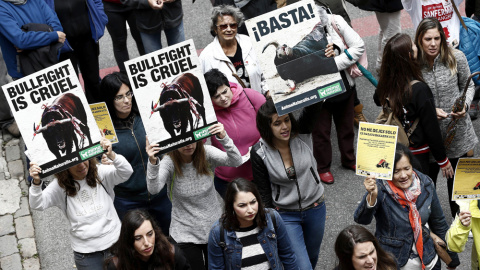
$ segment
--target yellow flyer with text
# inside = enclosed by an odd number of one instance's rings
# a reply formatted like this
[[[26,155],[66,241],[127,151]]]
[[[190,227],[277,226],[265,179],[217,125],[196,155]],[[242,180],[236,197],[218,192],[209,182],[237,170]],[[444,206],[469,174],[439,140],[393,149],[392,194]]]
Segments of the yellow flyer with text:
[[[93,115],[98,126],[103,132],[104,133],[106,138],[112,142],[114,144],[118,142],[118,138],[115,131],[108,109],[105,102],[101,102],[99,103],[89,104]]]
[[[393,176],[394,155],[395,155],[398,126],[383,125],[371,123],[360,122],[357,144],[356,170],[356,174],[362,176],[374,175],[376,178],[380,179],[391,180]]]
[[[454,182],[452,196],[452,200],[473,199],[480,199],[480,158],[460,158],[455,171]]]

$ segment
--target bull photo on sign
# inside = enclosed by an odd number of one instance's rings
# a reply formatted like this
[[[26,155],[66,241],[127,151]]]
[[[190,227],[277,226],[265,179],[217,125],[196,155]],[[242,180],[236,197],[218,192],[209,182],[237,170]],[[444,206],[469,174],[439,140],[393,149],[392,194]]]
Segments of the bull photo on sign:
[[[163,122],[164,127],[173,139],[176,135],[184,134],[188,131],[192,132],[195,129],[199,128],[201,123],[203,123],[201,126],[206,126],[206,121],[204,103],[204,97],[199,79],[191,73],[183,73],[177,77],[170,83],[161,85],[162,89],[159,97],[154,101],[152,101],[151,110],[152,108],[151,115],[158,111]]]
[[[50,105],[43,105],[44,110],[41,116],[41,120],[39,124],[33,123],[34,139],[36,139],[37,135],[41,134],[46,142],[48,149],[54,154],[57,159],[66,154],[70,154],[74,151],[77,151],[87,145],[85,143],[88,139],[88,145],[92,146],[92,141],[89,128],[87,124],[87,118],[85,110],[82,103],[78,97],[71,93],[67,93],[55,99]]]

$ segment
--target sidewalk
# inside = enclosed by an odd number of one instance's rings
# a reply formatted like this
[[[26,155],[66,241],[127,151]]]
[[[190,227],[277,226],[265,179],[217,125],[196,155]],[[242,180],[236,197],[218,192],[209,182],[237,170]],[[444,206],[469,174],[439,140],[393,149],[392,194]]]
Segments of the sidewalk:
[[[28,186],[26,185],[24,173],[24,163],[22,156],[24,145],[23,139],[14,139],[8,132],[0,130],[0,143],[1,147],[0,152],[0,269],[7,270],[35,270],[40,269],[40,264],[36,246],[34,229],[30,210],[28,202]]]

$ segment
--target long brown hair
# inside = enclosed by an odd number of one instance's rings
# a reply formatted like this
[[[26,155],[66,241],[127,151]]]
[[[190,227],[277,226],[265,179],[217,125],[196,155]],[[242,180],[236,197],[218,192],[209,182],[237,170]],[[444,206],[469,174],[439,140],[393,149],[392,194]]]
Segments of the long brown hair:
[[[416,80],[423,81],[421,70],[419,64],[413,59],[414,55],[412,48],[412,39],[406,34],[397,33],[386,44],[383,54],[377,91],[378,96],[383,107],[389,106],[394,114],[400,118],[403,114],[403,110],[404,100],[410,98],[411,94],[411,84],[412,80]]]
[[[359,243],[372,242],[375,248],[377,255],[377,269],[382,270],[393,270],[397,269],[395,259],[393,255],[383,250],[378,241],[372,233],[365,228],[359,225],[350,225],[342,231],[340,233],[337,237],[335,244],[335,250],[338,260],[338,267],[335,269],[344,270],[354,270],[352,260],[355,246]]]
[[[200,140],[196,142],[196,149],[192,155],[192,159],[193,165],[199,175],[211,175],[211,170],[206,158],[206,154],[203,141]],[[184,163],[180,153],[177,149],[167,154],[171,157],[174,164],[175,172],[179,177],[183,175],[182,167]]]
[[[155,234],[155,243],[153,252],[149,260],[150,263],[147,269],[164,270],[173,270],[175,267],[174,252],[174,248],[163,233],[152,217],[146,210],[136,209],[127,212],[123,218],[119,237],[116,243],[111,247],[111,251],[114,257],[106,260],[104,269],[108,269],[108,265],[113,259],[117,270],[126,270],[139,269],[139,265],[138,262],[140,259],[138,252],[134,249],[135,235],[135,231],[146,221],[150,221]]]
[[[440,60],[444,65],[448,67],[453,77],[457,72],[457,62],[452,49],[448,45],[445,34],[441,25],[438,19],[432,17],[430,18],[426,18],[421,21],[417,29],[415,36],[415,42],[418,48],[418,55],[417,59],[422,66],[431,69],[434,67],[430,65],[425,52],[423,51],[422,40],[427,31],[431,29],[437,29],[440,34],[441,41],[440,46]]]
[[[58,183],[61,188],[65,189],[67,195],[72,197],[76,196],[77,192],[80,188],[80,184],[74,180],[70,172],[69,173],[68,169],[55,174],[55,176],[57,179]],[[89,163],[89,167],[86,179],[87,184],[91,187],[96,187],[98,176],[97,170],[97,166],[98,162],[96,158],[93,158],[88,161]]]

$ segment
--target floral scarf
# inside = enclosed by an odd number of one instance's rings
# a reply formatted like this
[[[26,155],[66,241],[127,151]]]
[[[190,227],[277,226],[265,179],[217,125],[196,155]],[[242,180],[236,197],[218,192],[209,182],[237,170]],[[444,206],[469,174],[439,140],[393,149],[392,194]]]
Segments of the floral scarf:
[[[383,183],[386,189],[393,199],[403,207],[409,209],[409,220],[413,231],[416,248],[422,264],[422,269],[425,269],[425,266],[423,262],[423,247],[422,226],[421,217],[417,209],[416,205],[416,201],[421,192],[420,180],[417,174],[414,171],[412,175],[413,180],[411,186],[406,189],[402,189],[395,186],[392,181],[383,180]]]

